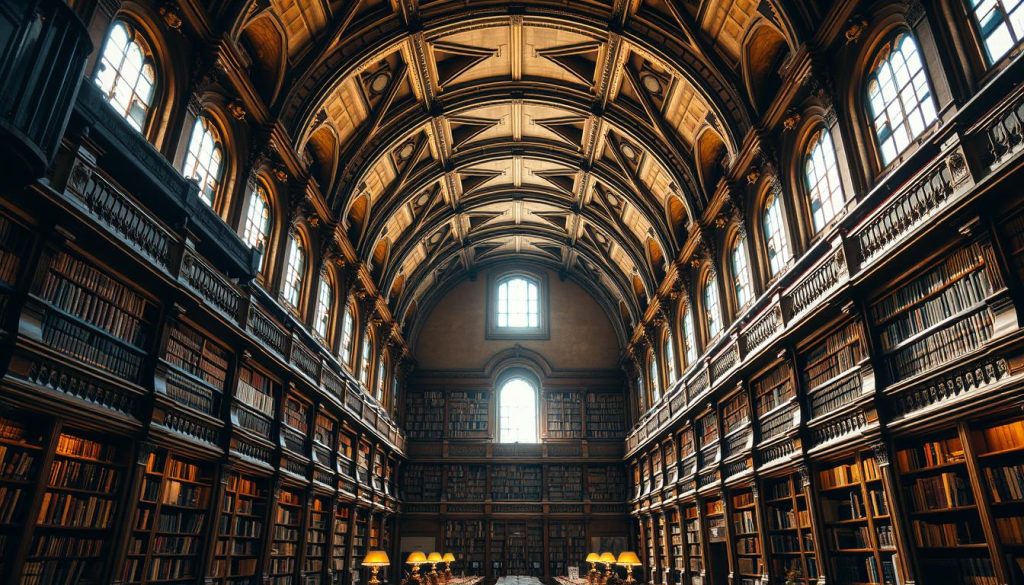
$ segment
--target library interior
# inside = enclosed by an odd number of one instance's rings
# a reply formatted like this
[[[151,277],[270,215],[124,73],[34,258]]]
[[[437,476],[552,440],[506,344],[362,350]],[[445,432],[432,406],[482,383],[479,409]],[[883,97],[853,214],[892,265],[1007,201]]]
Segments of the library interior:
[[[0,496],[0,584],[49,585],[1024,585],[1024,0],[3,0],[0,4]]]

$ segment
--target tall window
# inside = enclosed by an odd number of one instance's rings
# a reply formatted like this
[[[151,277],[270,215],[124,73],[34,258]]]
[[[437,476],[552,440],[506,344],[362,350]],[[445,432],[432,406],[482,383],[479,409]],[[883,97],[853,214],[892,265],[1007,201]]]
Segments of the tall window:
[[[656,403],[660,400],[661,396],[660,378],[657,359],[653,349],[649,359],[649,369],[648,369],[651,386],[652,403]]]
[[[674,346],[671,331],[668,331],[665,336],[665,340],[663,345],[664,357],[666,363],[668,382],[670,385],[674,383],[677,376],[677,372],[674,353]]]
[[[806,186],[809,194],[811,213],[815,232],[819,231],[838,214],[845,201],[842,185],[840,179],[834,145],[830,134],[824,127],[812,141],[812,145],[804,163]]]
[[[532,383],[523,378],[512,378],[504,383],[499,392],[499,441],[503,443],[534,443],[538,442],[537,425],[537,390]]]
[[[643,375],[638,375],[635,382],[636,386],[636,394],[638,398],[639,410],[640,412],[644,412],[647,410],[646,401],[646,393],[643,381]]]
[[[787,238],[784,232],[785,227],[783,221],[780,200],[777,194],[771,194],[766,201],[762,219],[769,268],[772,276],[776,276],[790,260],[790,252]]]
[[[200,189],[199,194],[202,200],[210,206],[214,204],[223,171],[223,149],[218,132],[210,120],[204,116],[200,116],[195,122],[189,144],[184,170],[184,175],[197,181]]]
[[[497,293],[497,328],[540,328],[539,299],[539,288],[536,282],[523,276],[513,276],[499,282]]]
[[[350,305],[346,304],[343,316],[341,336],[340,359],[345,365],[350,367],[352,355],[353,337],[353,331],[354,325],[352,311]]]
[[[1024,38],[1024,0],[970,0],[971,7],[978,24],[985,49],[990,63],[996,62]]]
[[[715,338],[722,328],[719,294],[715,278],[712,274],[708,274],[704,286],[703,297],[704,295],[704,308],[706,313],[709,338]]]
[[[288,253],[284,281],[282,287],[282,293],[285,301],[295,309],[299,308],[302,294],[303,276],[305,268],[305,253],[298,235],[293,233],[289,239]]]
[[[688,306],[682,319],[684,350],[685,361],[687,366],[693,365],[697,358],[697,347],[692,314],[693,313]]]
[[[384,398],[385,378],[385,373],[386,369],[385,360],[382,356],[377,365],[377,372],[375,396],[378,402],[383,403]]]
[[[314,321],[314,329],[321,338],[326,338],[331,314],[331,309],[333,302],[333,290],[328,280],[325,276],[321,276],[318,289],[317,302]]]
[[[745,237],[737,237],[734,241],[730,256],[731,265],[738,307],[743,307],[752,299],[752,287],[748,261],[745,246]]]
[[[152,54],[144,38],[128,24],[121,20],[115,21],[106,39],[94,81],[105,94],[106,100],[138,131],[143,131],[152,101],[156,82]]]
[[[361,344],[361,352],[359,376],[359,380],[365,388],[369,382],[371,367],[371,352],[372,338],[368,329]]]
[[[883,163],[887,165],[899,154],[928,126],[937,118],[936,112],[920,53],[912,36],[902,32],[881,49],[875,68],[868,78],[867,95],[874,128]]]
[[[252,247],[260,251],[259,269],[262,270],[266,253],[266,243],[269,239],[271,222],[269,202],[265,188],[258,183],[250,194],[243,233],[244,240]]]

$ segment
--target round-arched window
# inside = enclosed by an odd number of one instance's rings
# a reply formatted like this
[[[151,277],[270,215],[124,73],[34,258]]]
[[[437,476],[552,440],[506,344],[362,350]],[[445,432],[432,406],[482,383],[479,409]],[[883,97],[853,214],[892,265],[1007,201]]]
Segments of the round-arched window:
[[[502,443],[538,443],[537,388],[531,381],[522,377],[513,377],[503,383],[499,391],[499,433],[498,440]]]

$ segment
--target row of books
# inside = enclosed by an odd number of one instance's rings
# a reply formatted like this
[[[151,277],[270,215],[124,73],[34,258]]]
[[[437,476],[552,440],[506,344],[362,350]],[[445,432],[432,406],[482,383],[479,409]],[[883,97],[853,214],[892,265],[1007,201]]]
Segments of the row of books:
[[[139,381],[143,357],[139,352],[52,312],[48,312],[43,318],[42,327],[42,342],[56,350],[65,353],[71,361],[78,360],[107,371],[119,377],[132,381]]]
[[[853,550],[869,548],[870,544],[869,535],[867,526],[859,526],[855,527],[834,527],[827,530],[831,546],[838,550]]]
[[[137,347],[145,346],[148,326],[141,319],[146,303],[140,295],[122,287],[122,292],[113,300],[109,300],[95,290],[79,284],[53,272],[49,272],[44,280],[40,294],[43,299],[59,309],[94,325],[117,338]]]
[[[756,399],[756,409],[759,416],[766,414],[793,396],[794,392],[789,365],[784,363],[774,367],[770,371],[754,381],[752,385]]]
[[[815,389],[825,382],[852,368],[862,361],[864,356],[860,323],[853,322],[827,336],[823,341],[812,347],[801,356],[801,375],[804,381],[804,387],[811,390]]]
[[[9,285],[13,285],[17,276],[22,252],[27,242],[27,232],[4,215],[0,215],[0,282]]]
[[[92,495],[83,496],[78,494],[48,491],[44,493],[37,520],[39,524],[79,528],[103,529],[109,526],[115,510],[115,502],[107,497]]]
[[[984,267],[985,262],[979,246],[975,244],[949,255],[925,274],[909,282],[872,305],[871,312],[874,322],[883,323],[918,303],[922,299],[939,293],[963,277]]]
[[[985,467],[983,471],[986,478],[993,501],[998,503],[1024,500],[1024,463],[999,467]]]
[[[806,528],[810,526],[810,515],[808,510],[781,509],[777,507],[771,506],[766,513],[769,530],[782,530],[800,528]]]
[[[984,537],[978,520],[960,520],[944,522],[935,522],[915,519],[912,523],[912,532],[917,545],[923,547],[954,547],[960,545],[984,543]]]
[[[954,436],[948,439],[927,442],[913,447],[899,450],[896,455],[897,462],[900,470],[905,472],[934,467],[951,463],[962,462],[965,458],[963,446],[959,437]]]
[[[71,459],[55,459],[51,464],[48,482],[50,486],[111,493],[116,489],[118,474],[117,470],[111,467],[81,460]]]
[[[1001,582],[995,577],[994,569],[990,559],[977,557],[969,558],[955,558],[949,555],[939,558],[929,558],[924,565],[927,580],[922,580],[923,582],[954,583],[965,585],[997,585]]]
[[[100,556],[104,549],[105,539],[92,536],[38,534],[34,539],[29,553],[30,557],[38,558],[42,557],[51,558],[84,558]]]
[[[810,415],[812,419],[834,412],[856,400],[863,393],[860,376],[850,375],[824,385],[813,392],[810,396]]]
[[[983,444],[981,451],[985,453],[1009,451],[1024,448],[1024,420],[1019,420],[1007,424],[992,426],[981,430],[980,434]]]
[[[491,499],[500,501],[521,500],[540,500],[542,496],[541,489],[541,467],[537,465],[493,465],[491,472]]]
[[[842,583],[897,583],[895,567],[891,556],[883,556],[880,569],[874,555],[864,556],[840,556],[835,559],[836,571],[835,582]]]
[[[575,465],[549,465],[546,470],[545,484],[547,488],[547,496],[549,500],[562,501],[578,501],[583,499],[583,471],[581,466]]]
[[[226,386],[229,354],[226,350],[216,345],[199,332],[188,325],[178,322],[173,325],[169,330],[164,359],[173,365],[201,379],[216,389],[223,392]]]
[[[901,380],[940,365],[974,350],[991,337],[993,329],[991,312],[985,310],[970,315],[936,331],[917,341],[890,354],[886,360],[889,375],[893,381]]]
[[[915,511],[941,510],[951,508],[973,505],[974,501],[972,492],[966,479],[953,472],[946,472],[939,475],[916,478],[910,486],[910,494]]]
[[[0,444],[0,478],[8,479],[23,480],[28,479],[36,461],[36,457],[34,453],[19,449],[8,448],[7,445]]]
[[[1000,541],[1004,544],[1020,545],[1024,544],[1024,519],[1020,516],[1011,516],[1007,517],[1000,517],[995,519],[996,526]]]
[[[263,390],[270,388],[269,380],[261,384],[260,379],[267,380],[262,375],[244,367],[240,372],[235,392],[235,399],[259,413],[272,418],[275,414],[275,400],[272,394]]]

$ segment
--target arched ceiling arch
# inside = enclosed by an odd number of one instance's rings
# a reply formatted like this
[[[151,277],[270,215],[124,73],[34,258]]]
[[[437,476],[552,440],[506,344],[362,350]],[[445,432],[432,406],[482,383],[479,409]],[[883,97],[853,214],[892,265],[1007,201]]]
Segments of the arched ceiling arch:
[[[517,259],[535,261],[594,287],[612,316],[623,306],[636,319],[682,244],[691,221],[702,213],[714,185],[702,185],[695,152],[696,136],[713,131],[725,147],[720,159],[699,163],[728,165],[751,126],[754,110],[740,83],[740,44],[749,23],[766,17],[789,31],[776,2],[746,0],[522,0],[516,3],[494,0],[361,0],[341,1],[255,0],[238,5],[236,32],[269,10],[286,31],[284,88],[269,105],[290,132],[298,151],[325,170],[316,179],[334,220],[346,230],[360,259],[369,266],[397,316],[426,303],[426,296],[490,264]],[[309,137],[326,127],[334,139],[306,148]],[[348,215],[351,204],[358,201],[359,221]]]

